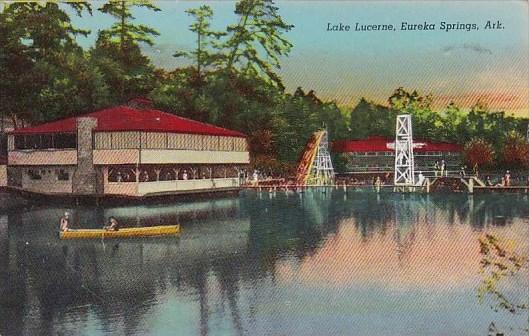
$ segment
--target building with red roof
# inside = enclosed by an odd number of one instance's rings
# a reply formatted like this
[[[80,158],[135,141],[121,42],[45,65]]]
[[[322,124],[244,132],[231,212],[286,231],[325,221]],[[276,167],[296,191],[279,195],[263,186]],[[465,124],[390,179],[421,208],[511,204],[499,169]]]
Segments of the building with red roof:
[[[336,141],[332,145],[332,151],[335,153],[341,153],[347,161],[347,172],[393,172],[394,162],[394,140],[379,136],[372,136],[365,139]],[[430,171],[434,170],[436,160],[439,164],[444,160],[448,169],[458,169],[461,164],[461,160],[462,146],[458,144],[441,142],[433,142],[426,140],[414,139],[414,152],[415,162],[417,166],[415,170],[426,171]]]
[[[212,191],[239,188],[239,171],[249,164],[249,156],[245,134],[235,131],[181,117],[154,109],[146,98],[132,100],[128,105],[121,105],[86,114],[14,130],[8,133],[8,166],[10,186],[32,192],[84,195],[118,195],[137,196],[156,195],[167,193],[203,190]]]

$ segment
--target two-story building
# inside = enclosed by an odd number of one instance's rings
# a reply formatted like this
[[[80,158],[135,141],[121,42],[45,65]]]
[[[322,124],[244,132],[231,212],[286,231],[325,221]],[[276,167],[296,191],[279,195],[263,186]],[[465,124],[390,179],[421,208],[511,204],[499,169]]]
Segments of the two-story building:
[[[239,132],[188,119],[154,109],[142,99],[127,105],[118,106],[83,115],[14,130],[8,133],[8,155],[7,166],[9,187],[25,191],[48,194],[145,196],[192,192],[234,190],[239,188],[239,172],[249,164],[249,154],[245,135]]]
[[[332,147],[333,153],[339,153],[345,157],[347,163],[346,166],[347,171],[341,173],[373,173],[377,172],[392,173],[394,169],[395,158],[394,147],[394,139],[390,139],[378,136],[373,136],[366,139],[335,141]],[[439,142],[434,142],[426,140],[414,140],[414,154],[416,170],[427,171],[434,171],[435,163],[445,161],[447,169],[459,170],[462,163],[462,153],[463,147],[459,144]]]

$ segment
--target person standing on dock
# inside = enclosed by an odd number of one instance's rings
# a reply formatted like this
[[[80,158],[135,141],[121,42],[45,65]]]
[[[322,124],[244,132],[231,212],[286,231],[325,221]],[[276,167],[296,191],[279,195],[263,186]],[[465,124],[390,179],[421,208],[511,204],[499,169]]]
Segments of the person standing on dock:
[[[511,175],[509,170],[507,170],[504,176],[505,182],[505,186],[510,186],[511,184]]]
[[[60,222],[60,231],[62,231],[64,232],[69,230],[70,220],[70,216],[69,212],[65,212],[63,217],[61,217]]]
[[[437,177],[440,170],[440,165],[438,160],[436,160],[434,166],[434,171],[435,177]]]
[[[460,177],[463,178],[466,176],[466,166],[462,166],[460,170]]]
[[[446,167],[446,163],[444,159],[441,162],[441,177],[445,176],[445,171],[447,176]]]
[[[424,185],[426,179],[422,172],[423,171],[419,171],[418,178],[416,184],[416,185],[420,186]]]

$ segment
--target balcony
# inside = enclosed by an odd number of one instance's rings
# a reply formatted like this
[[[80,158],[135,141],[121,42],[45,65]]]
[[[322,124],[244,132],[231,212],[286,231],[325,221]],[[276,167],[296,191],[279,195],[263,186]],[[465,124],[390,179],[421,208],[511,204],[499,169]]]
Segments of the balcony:
[[[77,151],[74,149],[69,149],[65,150],[59,149],[57,150],[51,149],[49,150],[17,150],[8,152],[8,162],[10,166],[17,165],[34,166],[49,165],[77,165]]]

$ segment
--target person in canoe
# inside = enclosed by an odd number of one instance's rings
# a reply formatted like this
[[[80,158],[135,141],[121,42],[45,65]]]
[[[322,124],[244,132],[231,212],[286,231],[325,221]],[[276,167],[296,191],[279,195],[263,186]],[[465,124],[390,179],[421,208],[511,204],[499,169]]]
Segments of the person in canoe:
[[[108,231],[118,231],[119,229],[119,224],[115,217],[109,217],[108,221],[108,225],[107,225],[102,228]]]
[[[69,212],[65,212],[63,217],[61,217],[60,222],[60,231],[69,231],[70,220],[70,216]]]

